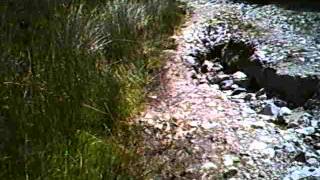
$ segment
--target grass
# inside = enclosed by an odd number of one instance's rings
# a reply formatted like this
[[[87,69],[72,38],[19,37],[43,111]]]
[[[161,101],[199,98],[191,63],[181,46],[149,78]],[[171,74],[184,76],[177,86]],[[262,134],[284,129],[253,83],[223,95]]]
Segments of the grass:
[[[138,111],[140,106],[144,99],[146,86],[152,78],[152,72],[161,65],[160,51],[166,47],[166,38],[172,34],[182,18],[182,11],[178,3],[174,0],[26,0],[9,0],[0,4],[0,163],[0,179],[140,179],[144,167],[139,167],[134,146],[138,141],[135,135],[134,127],[128,127],[123,121]]]

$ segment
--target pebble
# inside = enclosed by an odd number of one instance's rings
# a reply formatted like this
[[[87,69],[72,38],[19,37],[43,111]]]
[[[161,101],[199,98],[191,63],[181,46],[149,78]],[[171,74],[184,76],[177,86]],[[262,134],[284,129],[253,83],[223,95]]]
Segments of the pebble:
[[[272,148],[268,148],[263,150],[262,149],[262,153],[268,157],[269,158],[274,158],[275,156],[275,150]]]
[[[294,145],[290,143],[285,143],[283,144],[285,151],[286,151],[290,153],[295,153],[296,151],[296,149]]]
[[[201,169],[204,170],[217,169],[218,167],[212,162],[207,162],[201,166]]]
[[[263,101],[268,99],[267,95],[266,94],[262,94],[262,95],[256,97],[257,99]]]
[[[213,122],[204,122],[206,123],[201,123],[201,126],[205,129],[211,129],[216,127],[220,124]]]
[[[264,88],[261,88],[260,90],[256,92],[256,97],[258,98],[260,96],[265,95],[265,93],[266,93]]]
[[[224,166],[233,166],[235,162],[236,163],[240,162],[240,159],[237,157],[233,155],[224,155],[223,160],[224,158]]]
[[[320,122],[320,121],[316,120],[312,120],[311,122],[311,126],[315,128],[319,128],[320,124],[319,126]]]
[[[285,176],[283,180],[294,180],[307,179],[307,178],[312,179],[319,179],[320,177],[320,168],[308,167],[304,167],[300,168],[295,168],[291,173],[286,176]]]
[[[230,76],[224,74],[220,74],[218,75],[217,75],[213,77],[208,78],[208,81],[213,84],[218,84],[222,82],[223,81],[231,79],[230,78]]]
[[[290,108],[285,107],[281,107],[279,112],[279,116],[284,116],[291,115],[292,114],[292,110],[288,109]]]
[[[203,66],[206,66],[207,71],[212,71],[214,66],[214,63],[210,61],[206,60],[205,60],[203,64]]]
[[[268,146],[266,143],[258,141],[255,140],[255,141],[250,144],[249,150],[262,150],[267,148]]]
[[[246,115],[247,114],[254,114],[257,112],[255,111],[249,107],[245,107],[243,108],[242,109],[242,114]]]
[[[238,95],[244,92],[246,92],[246,89],[245,88],[237,87],[236,89],[235,87],[231,95],[233,96]],[[244,97],[243,98],[244,100]]]
[[[247,77],[248,76],[244,73],[240,71],[237,72],[233,74],[232,73],[232,78],[235,80],[245,80]]]
[[[315,133],[315,128],[313,127],[305,127],[307,128],[302,128],[294,130],[297,131],[295,132],[305,135],[310,135],[314,133]]]
[[[251,94],[246,94],[244,98],[245,101],[249,101],[254,99],[252,98],[255,97]]]
[[[222,90],[231,90],[232,89],[232,85],[234,84],[233,80],[225,80],[221,82],[220,85]]]
[[[275,117],[279,115],[280,111],[280,108],[273,103],[269,102],[270,103],[267,103],[260,113],[265,115],[274,116],[275,116]]]
[[[228,169],[224,172],[223,176],[226,180],[227,179],[234,177],[238,172],[238,169],[234,167]]]
[[[224,166],[232,166],[233,164],[233,156],[229,155],[225,155],[224,158]]]
[[[197,62],[195,58],[190,56],[185,56],[184,59],[185,61],[192,65],[196,65],[196,61]]]
[[[257,122],[252,122],[251,125],[251,127],[257,129],[261,129],[265,127],[266,125],[266,123],[262,121],[255,121]]]
[[[315,158],[311,158],[305,161],[307,162],[307,163],[312,166],[318,166],[319,165],[319,161]]]

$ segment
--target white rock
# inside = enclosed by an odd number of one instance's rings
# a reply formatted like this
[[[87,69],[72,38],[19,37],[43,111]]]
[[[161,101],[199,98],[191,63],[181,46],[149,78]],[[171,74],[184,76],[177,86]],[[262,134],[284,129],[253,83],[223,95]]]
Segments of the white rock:
[[[266,149],[268,145],[266,143],[258,141],[254,140],[256,141],[253,141],[250,145],[249,149],[252,150],[261,150]]]
[[[211,88],[215,90],[219,90],[220,88],[221,87],[217,84],[214,84],[210,86]]]
[[[201,166],[202,171],[203,170],[216,169],[217,169],[217,167],[214,163],[210,162],[208,162],[206,163]]]
[[[296,132],[302,134],[306,135],[310,135],[314,133],[316,132],[314,131],[316,131],[314,127],[305,127],[307,128],[303,128],[295,130]]]
[[[231,155],[225,155],[224,158],[224,165],[227,166],[232,166],[233,164],[233,160],[234,162],[233,158],[235,158]]]
[[[296,180],[305,179],[313,177],[315,179],[316,179],[320,178],[320,168],[307,167],[303,167],[303,168],[296,169],[292,172],[286,176],[285,175],[284,180]]]
[[[287,152],[292,153],[297,151],[294,145],[290,143],[285,143],[284,146],[284,148]]]
[[[246,79],[247,77],[248,76],[244,73],[240,71],[237,72],[232,75],[232,77],[233,79],[238,80]]]
[[[284,116],[291,115],[292,114],[292,110],[290,110],[290,109],[286,107],[282,107],[281,109],[280,107],[279,116]]]
[[[213,107],[217,106],[217,103],[213,101],[212,101],[208,103],[207,104],[208,107]]]
[[[206,66],[208,71],[211,71],[212,70],[214,65],[213,62],[206,60],[205,60],[203,64],[203,66]]]
[[[245,107],[242,109],[242,113],[247,114],[255,114],[256,112],[252,109],[249,107]]]
[[[320,122],[316,120],[312,120],[311,122],[311,126],[315,128],[318,128],[320,124]]]
[[[255,121],[257,122],[253,122],[251,125],[252,128],[256,128],[256,129],[260,128],[264,128],[266,125],[266,123],[262,121]]]
[[[266,148],[268,149],[264,149],[262,152],[263,154],[268,156],[270,158],[274,158],[275,154],[275,150],[272,148]]]
[[[233,163],[239,163],[241,161],[240,158],[234,155],[224,155],[223,160],[224,158],[224,165],[227,166],[231,166],[235,164]]]
[[[210,122],[205,122],[200,125],[205,129],[211,129],[218,126],[218,123]]]
[[[183,59],[188,63],[192,65],[195,65],[196,63],[196,61],[194,57],[189,56],[185,56]]]
[[[316,166],[319,164],[320,164],[316,158],[311,158],[307,160],[307,162],[309,165]]]
[[[197,127],[199,124],[200,123],[196,121],[192,121],[188,123],[189,125],[193,127]]]

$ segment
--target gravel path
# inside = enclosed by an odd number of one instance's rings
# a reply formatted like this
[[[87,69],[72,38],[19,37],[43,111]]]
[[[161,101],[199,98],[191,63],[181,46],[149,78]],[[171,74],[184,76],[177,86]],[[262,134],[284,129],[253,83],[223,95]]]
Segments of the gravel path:
[[[174,37],[179,47],[175,50],[167,50],[168,60],[164,68],[165,72],[161,78],[161,84],[158,91],[149,95],[151,100],[147,107],[135,121],[144,127],[144,145],[142,154],[150,163],[150,168],[155,167],[149,179],[295,179],[306,178],[320,179],[320,153],[315,144],[311,145],[305,140],[319,135],[319,120],[314,120],[311,115],[300,109],[291,110],[284,106],[278,106],[264,94],[263,89],[255,92],[249,92],[237,86],[235,82],[246,78],[245,74],[241,72],[226,74],[221,71],[221,64],[205,60],[198,69],[192,66],[195,60],[190,54],[197,49],[199,36],[213,15],[212,12],[225,5],[208,1],[188,1],[189,6],[193,7],[192,14],[178,35]],[[282,116],[295,118],[285,128],[279,125]],[[215,83],[210,83],[211,77],[215,77]],[[299,124],[294,127],[294,122]],[[253,105],[260,107],[255,109]]]

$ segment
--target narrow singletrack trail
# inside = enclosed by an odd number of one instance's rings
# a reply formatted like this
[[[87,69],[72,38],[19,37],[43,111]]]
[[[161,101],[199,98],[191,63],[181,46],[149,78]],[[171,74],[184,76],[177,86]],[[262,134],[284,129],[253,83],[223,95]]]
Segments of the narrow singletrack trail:
[[[144,139],[142,155],[149,161],[150,169],[154,170],[150,179],[276,179],[295,179],[288,175],[293,172],[292,167],[304,168],[303,163],[292,160],[299,152],[293,155],[288,149],[296,144],[287,142],[289,137],[293,137],[287,129],[281,129],[267,119],[270,117],[260,114],[251,109],[247,104],[236,101],[230,97],[230,93],[222,90],[218,86],[207,83],[203,74],[198,74],[188,61],[188,55],[194,44],[195,35],[202,25],[211,19],[212,13],[221,7],[219,5],[207,3],[189,2],[192,7],[192,12],[179,33],[175,37],[178,49],[165,51],[168,58],[161,77],[159,89],[149,96],[150,100],[145,110],[135,119],[136,123],[142,126],[144,130],[143,135]],[[312,173],[320,173],[320,170],[316,169]],[[304,177],[298,175],[295,177]]]

